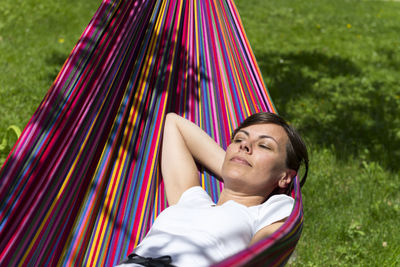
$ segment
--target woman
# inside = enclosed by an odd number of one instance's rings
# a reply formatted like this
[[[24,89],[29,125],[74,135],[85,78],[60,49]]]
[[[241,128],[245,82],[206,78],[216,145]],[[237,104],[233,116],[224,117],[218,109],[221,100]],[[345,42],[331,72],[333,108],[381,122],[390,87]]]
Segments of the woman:
[[[285,194],[290,191],[291,184],[303,161],[305,165],[305,172],[301,185],[306,179],[308,168],[308,157],[307,150],[300,136],[280,116],[270,113],[257,113],[247,118],[235,131],[232,136],[232,141],[225,151],[201,129],[191,122],[171,112],[166,118],[162,145],[161,166],[167,199],[170,206],[159,215],[148,234],[124,263],[133,266],[166,266],[170,263],[176,266],[208,266],[236,253],[271,234],[281,226],[292,210],[294,200]],[[225,183],[217,203],[214,203],[208,195],[200,186],[196,162],[203,165]],[[137,255],[154,258],[166,255],[160,259],[143,258]]]

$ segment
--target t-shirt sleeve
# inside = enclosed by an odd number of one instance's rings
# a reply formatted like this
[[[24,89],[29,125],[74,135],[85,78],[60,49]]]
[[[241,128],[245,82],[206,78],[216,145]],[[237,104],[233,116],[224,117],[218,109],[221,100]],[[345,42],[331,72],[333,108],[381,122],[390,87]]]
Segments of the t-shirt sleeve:
[[[178,205],[196,205],[194,206],[210,205],[214,204],[210,197],[204,189],[200,186],[195,186],[190,188],[183,192],[177,204]]]
[[[294,199],[292,197],[282,194],[278,195],[273,195],[261,206],[259,210],[258,219],[255,226],[255,233],[262,229],[264,227],[281,220],[287,218],[290,214],[293,208],[294,203]]]

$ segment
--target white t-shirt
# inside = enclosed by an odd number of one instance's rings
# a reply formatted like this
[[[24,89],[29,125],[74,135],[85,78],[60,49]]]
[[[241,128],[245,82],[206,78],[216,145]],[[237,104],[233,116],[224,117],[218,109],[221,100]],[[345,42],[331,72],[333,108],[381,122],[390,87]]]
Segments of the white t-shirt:
[[[273,195],[265,202],[257,206],[247,207],[232,200],[226,202],[222,205],[216,206],[207,193],[199,186],[194,186],[185,191],[176,205],[171,206],[164,210],[157,218],[146,236],[134,251],[136,254],[147,257],[157,257],[167,255],[172,256],[172,264],[176,266],[207,266],[220,261],[246,248],[256,232],[266,226],[288,217],[293,207],[294,199],[286,195]]]

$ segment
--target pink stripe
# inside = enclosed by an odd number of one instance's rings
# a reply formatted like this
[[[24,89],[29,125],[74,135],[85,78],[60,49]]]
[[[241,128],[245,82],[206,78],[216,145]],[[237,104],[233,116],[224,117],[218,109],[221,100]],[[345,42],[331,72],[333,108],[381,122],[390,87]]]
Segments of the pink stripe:
[[[215,96],[214,98],[215,90],[212,81],[213,79],[210,62],[209,51],[208,40],[205,35],[204,37],[204,42],[206,62],[205,61],[206,65],[207,74],[209,74],[210,75],[208,85],[208,90],[210,91],[211,105],[211,112],[212,118],[213,118],[211,122],[213,126],[213,129],[215,129],[214,134],[215,138],[218,142],[219,144],[220,138],[217,123],[218,122],[216,109],[215,102]],[[209,12],[208,10],[204,11],[202,8],[203,11],[201,16],[202,20],[202,25],[207,25],[206,20],[206,16]],[[204,27],[204,30],[207,30],[207,27]],[[205,6],[206,10],[207,6]]]
[[[51,149],[49,147],[53,146],[51,142],[47,148],[47,150],[48,152],[45,151],[44,156],[44,158],[47,158],[49,155],[51,159],[52,158],[51,155],[53,155],[53,153],[49,154],[49,152]],[[59,161],[56,161],[56,162],[57,163],[52,166],[60,164],[59,163]],[[57,139],[57,137],[59,134],[59,132],[55,135]],[[34,174],[39,172],[37,171],[32,175],[33,177],[35,176]],[[42,191],[42,193],[38,196],[42,196],[44,191]],[[65,123],[64,123],[59,126],[61,126],[65,125]],[[26,215],[24,221],[28,218],[27,217]],[[64,153],[62,152],[61,152],[63,155],[65,152],[65,151],[64,149]],[[55,166],[53,170],[57,169],[56,168]],[[77,99],[79,98],[79,95],[78,94],[78,98],[74,98]],[[79,125],[81,122],[82,121],[79,121]],[[40,197],[36,199],[39,200],[40,198]],[[31,214],[32,211],[28,213]],[[74,107],[73,103],[72,106],[73,107]],[[63,140],[67,140],[69,139],[65,139]],[[57,158],[55,157],[53,157],[53,158]],[[59,146],[62,147],[64,146]],[[33,193],[32,196],[34,195]],[[68,113],[70,113],[69,111]],[[54,174],[54,171],[53,172]]]
[[[105,5],[104,1],[95,14],[91,22],[81,37],[80,40],[73,50],[64,66],[61,71],[61,74],[55,82],[50,89],[39,107],[23,132],[20,138],[14,147],[15,151],[14,157],[20,159],[25,158],[27,150],[21,151],[25,146],[32,147],[31,139],[33,138],[32,133],[35,133],[37,129],[38,121],[42,121],[47,114],[48,107],[51,107],[54,102],[56,94],[58,95],[64,81],[62,77],[66,73],[70,73],[73,68],[70,63],[74,58],[79,58],[81,54],[76,52],[83,43],[83,36],[90,36],[92,32],[92,24],[97,25],[97,22],[104,12]],[[18,164],[13,165],[14,168],[8,171],[12,174],[6,178],[15,177],[15,171],[21,169],[20,166],[24,162],[20,160]],[[13,154],[10,152],[9,157]]]
[[[55,96],[58,92],[57,88],[54,88],[54,90],[49,92],[53,92],[53,99],[50,98],[47,102],[42,104],[43,108],[44,109],[37,109],[40,110],[38,111],[43,110],[42,114],[39,113],[39,115],[38,122],[33,124],[28,125],[26,131],[30,133],[36,133],[35,137],[36,136],[38,136],[37,129],[38,125],[40,124],[39,121],[43,121],[45,116],[47,115],[47,109],[54,105],[53,103],[56,97]],[[32,138],[29,139],[22,142],[20,147],[22,148],[22,144],[24,144],[28,146],[29,147],[34,146],[34,142],[36,142],[36,140]],[[25,149],[24,154],[20,155],[20,158],[25,158],[26,154],[29,151]],[[31,163],[26,173],[28,174],[31,170],[33,167]],[[41,148],[38,152],[39,155],[43,150],[43,148]],[[50,137],[52,135],[51,134],[54,130],[55,126],[49,134]],[[31,176],[30,180],[34,179],[35,175],[31,175]],[[13,177],[16,173],[12,173],[9,177]],[[22,183],[19,184],[21,185],[18,188],[19,191],[21,189]],[[22,140],[26,137],[24,136],[23,135]],[[59,116],[61,117],[64,115],[62,114]],[[32,122],[34,120],[35,120],[33,116]],[[28,137],[33,137],[30,135],[28,135]],[[31,185],[31,182],[27,183]],[[17,171],[16,167],[14,170]],[[32,127],[32,129],[29,128]],[[62,87],[58,88],[59,89]]]
[[[252,78],[252,80],[253,84],[257,84],[257,89],[260,89],[255,91],[259,99],[265,99],[269,100],[266,103],[262,102],[265,106],[262,107],[263,111],[267,110],[271,112],[274,112],[274,110],[270,103],[270,100],[266,92],[266,90],[262,80],[261,74],[260,72],[253,53],[251,52],[251,48],[247,42],[247,38],[242,25],[240,21],[239,15],[235,6],[234,2],[230,1],[227,1],[229,7],[231,11],[231,13],[234,19],[235,24],[239,32],[240,40],[246,41],[246,45],[244,45],[244,48],[246,52],[246,54],[250,56],[252,60],[252,66],[251,68],[246,64],[250,71],[251,69],[256,71],[258,75],[257,77]],[[261,94],[262,91],[265,94]]]
[[[218,50],[215,46],[216,42],[215,37],[216,37],[216,33],[214,32],[214,28],[210,26],[209,29],[211,33],[210,36],[211,40],[210,43],[214,45],[211,50],[212,54],[212,57],[215,63],[215,66],[219,66],[222,64],[219,62],[220,56]],[[216,92],[219,97],[220,101],[224,101],[224,97],[223,93],[225,89],[222,85],[222,75],[219,67],[215,67],[214,73],[216,73],[215,80],[217,84],[216,87],[218,89]],[[222,108],[218,111],[223,114],[220,116],[223,120],[224,129],[229,129],[228,119],[233,117],[229,117],[227,113],[225,108]],[[212,11],[215,17],[215,14],[212,9],[210,11],[205,14],[208,16],[208,21],[212,21],[212,20],[210,15]],[[225,139],[229,141],[230,138]]]

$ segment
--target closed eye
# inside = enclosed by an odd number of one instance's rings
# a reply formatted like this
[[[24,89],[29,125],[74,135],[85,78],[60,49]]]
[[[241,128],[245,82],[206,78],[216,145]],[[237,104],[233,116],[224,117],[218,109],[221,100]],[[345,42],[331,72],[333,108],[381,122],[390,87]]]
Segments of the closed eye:
[[[246,135],[245,137],[242,133],[239,133],[234,137],[233,142],[235,143],[239,143],[246,139]]]

